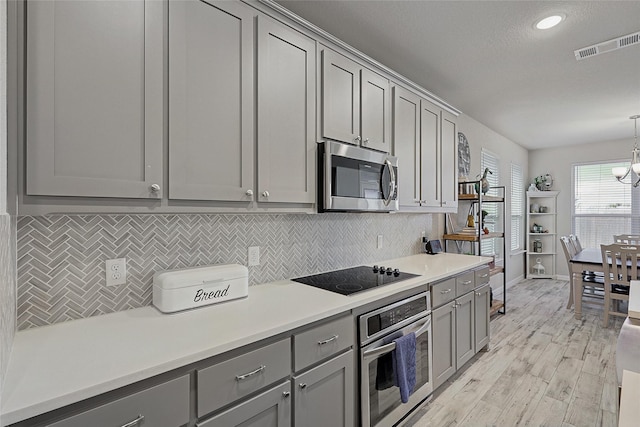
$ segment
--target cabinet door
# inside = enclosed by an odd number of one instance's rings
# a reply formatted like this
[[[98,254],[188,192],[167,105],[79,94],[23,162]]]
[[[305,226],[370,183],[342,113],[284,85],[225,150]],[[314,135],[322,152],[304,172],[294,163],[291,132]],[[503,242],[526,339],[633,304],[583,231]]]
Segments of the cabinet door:
[[[299,427],[350,427],[354,425],[354,392],[353,349],[293,379],[294,397],[294,426]]]
[[[434,390],[442,384],[455,373],[456,369],[455,336],[456,330],[455,323],[455,303],[449,303],[441,307],[432,311],[432,337]]]
[[[254,186],[254,72],[253,9],[239,2],[188,0],[169,2],[169,197],[173,199],[234,201],[250,201],[254,198],[246,193]]]
[[[457,141],[457,126],[455,116],[442,110],[441,115],[441,165],[439,173],[441,177],[441,206],[449,208],[457,208],[458,204],[458,164]]]
[[[322,52],[322,137],[359,145],[360,137],[360,66],[356,63],[343,56],[325,48]]]
[[[400,172],[398,176],[398,187],[399,205],[404,206],[414,207],[419,206],[420,196],[420,97],[396,85],[393,92],[394,96],[393,109],[393,153],[398,159],[398,168]]]
[[[477,352],[489,343],[490,335],[490,285],[487,284],[475,290],[474,295],[475,325],[475,352]]]
[[[362,145],[365,147],[386,152],[391,152],[390,141],[390,91],[389,80],[369,70],[363,68],[361,71],[361,129]]]
[[[203,422],[195,424],[198,427],[216,427],[220,426],[231,427],[287,427],[291,426],[291,408],[290,383],[288,382],[267,391],[220,414]]]
[[[151,191],[151,184],[162,184],[163,96],[163,3],[154,1],[136,2],[90,1],[34,1],[27,4],[26,44],[26,193],[33,195],[139,198],[156,198],[161,196],[161,190]]]
[[[456,300],[456,366],[461,367],[472,358],[475,353],[474,326],[475,322],[474,311],[474,293],[470,292]]]
[[[300,33],[260,15],[258,23],[258,200],[274,202],[313,203],[315,199],[316,145],[314,136],[315,132],[315,113],[316,97],[315,78],[316,62],[315,41]]]
[[[421,205],[431,207],[441,207],[441,180],[440,161],[441,157],[440,132],[440,109],[433,104],[425,100],[421,100],[421,111],[420,115],[421,131],[421,149],[420,153],[421,173],[420,183],[421,193]]]

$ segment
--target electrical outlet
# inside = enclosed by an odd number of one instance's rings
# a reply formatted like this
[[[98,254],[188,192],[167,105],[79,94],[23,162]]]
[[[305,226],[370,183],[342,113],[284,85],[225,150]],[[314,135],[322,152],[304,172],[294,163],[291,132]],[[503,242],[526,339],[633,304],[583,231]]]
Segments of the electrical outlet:
[[[259,247],[255,246],[248,248],[248,266],[256,266],[260,265],[260,260]]]
[[[117,259],[106,260],[106,282],[107,286],[114,286],[126,284],[126,258],[121,258]]]
[[[383,235],[378,235],[377,238],[377,248],[379,249],[383,248]]]

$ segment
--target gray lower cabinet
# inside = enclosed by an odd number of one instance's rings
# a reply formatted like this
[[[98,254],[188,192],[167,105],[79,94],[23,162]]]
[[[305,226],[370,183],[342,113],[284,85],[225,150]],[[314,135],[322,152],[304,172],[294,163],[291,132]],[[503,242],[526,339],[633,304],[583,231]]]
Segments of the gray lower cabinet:
[[[344,353],[302,374],[295,376],[292,380],[292,386],[294,390],[294,426],[299,427],[350,427],[354,425],[354,358],[353,349]]]
[[[288,381],[235,406],[205,421],[196,424],[197,427],[287,427],[292,426],[291,419],[292,402],[290,383]]]
[[[443,383],[456,372],[456,350],[455,348],[456,340],[455,302],[450,302],[432,311],[432,337],[433,359],[433,368],[434,390],[438,388]]]
[[[455,335],[456,347],[456,368],[461,367],[475,355],[475,340],[474,336],[475,328],[474,303],[474,293],[470,292],[455,300],[455,309],[456,331]]]
[[[474,291],[475,329],[475,352],[479,351],[484,347],[488,345],[490,338],[490,318],[489,314],[490,308],[490,285],[487,284]]]
[[[256,11],[240,2],[222,1],[184,0],[186,1],[169,1],[169,199],[179,199],[253,202],[255,176],[254,159],[254,89],[255,70],[254,53],[255,39],[254,22]]]
[[[190,385],[189,376],[187,375],[147,389],[61,421],[47,425],[51,427],[87,427],[142,426],[165,427],[179,427],[185,425],[189,422],[190,412],[189,395]]]
[[[132,2],[96,1],[29,1],[26,8],[26,161],[26,195],[137,198],[158,198],[162,197],[163,101],[163,14],[163,2],[149,0]]]

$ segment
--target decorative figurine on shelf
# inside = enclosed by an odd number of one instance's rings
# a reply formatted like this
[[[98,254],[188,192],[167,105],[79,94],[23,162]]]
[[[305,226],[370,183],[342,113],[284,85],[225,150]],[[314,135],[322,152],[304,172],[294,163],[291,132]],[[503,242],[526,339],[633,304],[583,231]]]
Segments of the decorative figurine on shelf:
[[[493,174],[490,170],[489,168],[485,168],[484,172],[481,178],[480,177],[481,188],[482,194],[486,194],[489,190],[490,186],[486,176],[489,174]],[[475,189],[477,194],[481,193],[480,192],[480,189],[478,185],[479,184],[475,184]]]
[[[550,174],[546,174],[534,178],[534,183],[538,190],[543,191],[549,191],[551,188],[553,184],[553,179],[551,175]]]

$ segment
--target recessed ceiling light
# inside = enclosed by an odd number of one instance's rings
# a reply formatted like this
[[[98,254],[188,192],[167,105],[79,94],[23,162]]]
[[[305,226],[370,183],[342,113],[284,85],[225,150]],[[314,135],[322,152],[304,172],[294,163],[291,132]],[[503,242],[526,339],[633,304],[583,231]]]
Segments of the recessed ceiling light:
[[[560,15],[553,15],[548,17],[547,17],[540,20],[535,24],[535,27],[542,30],[549,29],[557,25],[564,20],[564,16]]]

